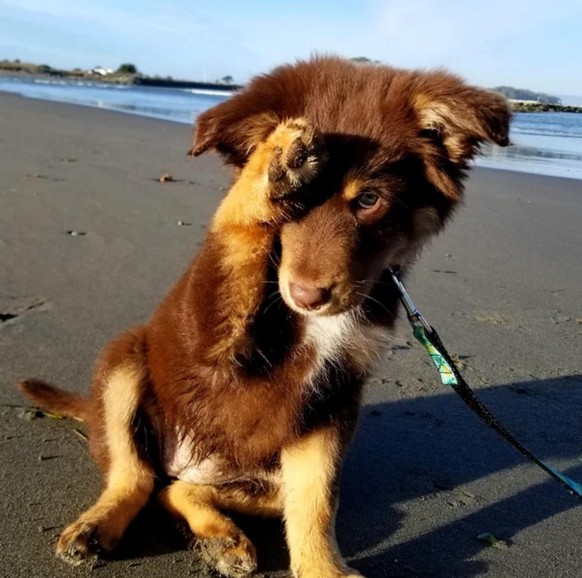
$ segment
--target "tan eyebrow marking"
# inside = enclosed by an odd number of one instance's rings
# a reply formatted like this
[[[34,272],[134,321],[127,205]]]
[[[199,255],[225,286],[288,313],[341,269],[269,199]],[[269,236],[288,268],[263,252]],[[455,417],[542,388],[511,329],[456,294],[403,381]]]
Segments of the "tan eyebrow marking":
[[[361,193],[362,189],[362,182],[353,172],[347,174],[344,179],[343,191],[343,195],[346,200],[350,201],[357,197]]]

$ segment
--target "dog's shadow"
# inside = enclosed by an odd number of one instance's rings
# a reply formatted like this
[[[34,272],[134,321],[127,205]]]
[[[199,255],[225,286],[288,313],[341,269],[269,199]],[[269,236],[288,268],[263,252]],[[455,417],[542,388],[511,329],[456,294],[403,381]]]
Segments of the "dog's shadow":
[[[486,562],[472,559],[487,545],[476,539],[479,534],[489,532],[508,541],[514,540],[519,531],[578,505],[578,501],[552,480],[534,472],[540,482],[535,486],[526,477],[520,485],[512,469],[528,461],[478,419],[452,391],[449,393],[366,407],[344,471],[341,506],[338,518],[338,535],[342,551],[351,564],[369,578],[452,576],[466,578],[484,574],[487,570]],[[582,409],[582,374],[562,378],[532,381],[487,388],[479,392],[479,396],[511,431],[541,458],[556,462],[581,457],[577,407]],[[522,486],[507,498],[494,502],[464,488],[464,484],[496,474],[496,483],[503,487],[505,475],[509,488]],[[402,526],[409,526],[404,533],[417,536],[409,541],[390,537]],[[425,520],[419,523],[405,513],[409,508]],[[582,479],[581,467],[568,472],[574,479]],[[413,509],[408,505],[417,499]]]
[[[467,491],[464,485],[496,474],[499,481],[506,475],[510,485],[516,485],[514,468],[525,463],[525,459],[475,417],[452,392],[363,407],[360,426],[345,465],[337,527],[340,549],[351,565],[370,578],[451,576],[470,578],[487,572],[487,562],[473,559],[486,545],[477,539],[478,533],[489,532],[510,542],[522,530],[579,504],[552,480],[538,477],[539,483],[534,485],[524,478],[522,490],[496,502]],[[556,423],[576,424],[576,407],[582,407],[582,374],[567,377],[510,384],[481,390],[478,395],[498,416],[502,422],[543,459],[556,461],[580,458],[580,440],[570,433],[566,425],[556,430]],[[188,544],[167,517],[154,507],[147,509],[133,525],[116,557],[129,558],[148,557],[184,549]],[[236,518],[259,551],[259,570],[270,577],[285,576],[289,563],[281,522]],[[415,514],[423,517],[419,522],[406,513],[412,503]],[[398,539],[397,531],[402,528],[404,534],[415,535],[412,539]],[[576,479],[582,478],[582,467],[568,473]]]

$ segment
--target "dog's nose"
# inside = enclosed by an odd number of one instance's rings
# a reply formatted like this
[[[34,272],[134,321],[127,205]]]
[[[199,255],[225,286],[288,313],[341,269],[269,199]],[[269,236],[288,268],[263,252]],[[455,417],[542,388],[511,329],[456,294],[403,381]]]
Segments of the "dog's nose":
[[[297,306],[308,310],[317,309],[329,301],[331,293],[329,289],[295,283],[291,282],[289,285],[290,295]]]

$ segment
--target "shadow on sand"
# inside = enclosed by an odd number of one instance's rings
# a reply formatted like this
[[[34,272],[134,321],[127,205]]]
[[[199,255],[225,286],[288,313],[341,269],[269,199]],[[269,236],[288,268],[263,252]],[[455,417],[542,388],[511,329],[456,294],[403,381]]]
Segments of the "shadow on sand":
[[[485,546],[475,539],[480,532],[493,531],[499,537],[511,539],[522,530],[566,510],[577,506],[579,502],[551,479],[535,474],[540,482],[532,485],[528,476],[535,466],[523,474],[511,470],[528,462],[469,411],[454,393],[445,391],[441,394],[403,399],[395,402],[365,406],[359,428],[344,469],[341,503],[337,526],[341,549],[352,565],[370,578],[439,577],[471,578],[487,573],[487,562],[471,560]],[[582,408],[582,374],[559,378],[524,382],[480,389],[479,396],[511,431],[541,458],[555,462],[580,459],[581,436],[577,408]],[[185,548],[186,544],[169,520],[151,507],[134,524],[118,554],[120,558],[148,557]],[[288,563],[281,524],[277,521],[237,519],[257,546],[261,571],[270,577],[285,576]],[[407,503],[421,500],[425,520],[430,518],[432,529],[406,542],[391,538],[395,531],[415,522],[406,515]],[[499,493],[507,497],[491,502],[463,490],[463,484],[489,477],[497,472],[507,477],[509,489],[501,487]],[[566,472],[575,479],[582,480],[582,464]],[[511,490],[518,475],[523,477],[521,491]],[[452,516],[447,507],[460,507]]]
[[[511,470],[529,462],[470,412],[453,391],[443,394],[366,407],[344,471],[341,506],[338,518],[338,533],[343,553],[369,578],[407,576],[467,578],[484,574],[487,570],[485,563],[470,559],[485,546],[475,539],[479,533],[490,531],[506,539],[511,539],[521,530],[579,504],[578,499],[570,495],[556,482],[539,474],[532,464],[530,471],[542,482],[535,485],[522,473],[517,474]],[[566,377],[509,384],[480,390],[478,396],[514,434],[543,460],[555,461],[580,459],[582,437],[577,408],[582,408],[582,374]],[[404,543],[389,540],[391,534],[406,523],[406,503],[421,499],[426,507],[425,518],[432,518],[432,499],[446,491],[446,501],[453,507],[469,502],[466,516],[460,515],[464,510],[454,512],[454,520]],[[503,472],[510,482],[525,489],[493,503],[484,501],[460,489],[463,484],[488,477],[497,472]],[[575,479],[582,479],[582,463],[567,473]],[[515,482],[515,475],[524,476],[521,484]],[[444,510],[441,502],[440,518]]]

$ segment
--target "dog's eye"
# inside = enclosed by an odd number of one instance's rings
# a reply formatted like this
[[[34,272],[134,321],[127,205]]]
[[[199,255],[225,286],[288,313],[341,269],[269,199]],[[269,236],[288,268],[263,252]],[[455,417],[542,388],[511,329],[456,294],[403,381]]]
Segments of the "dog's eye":
[[[376,193],[367,192],[359,195],[356,199],[358,206],[363,209],[370,209],[375,207],[379,200],[379,197]]]

